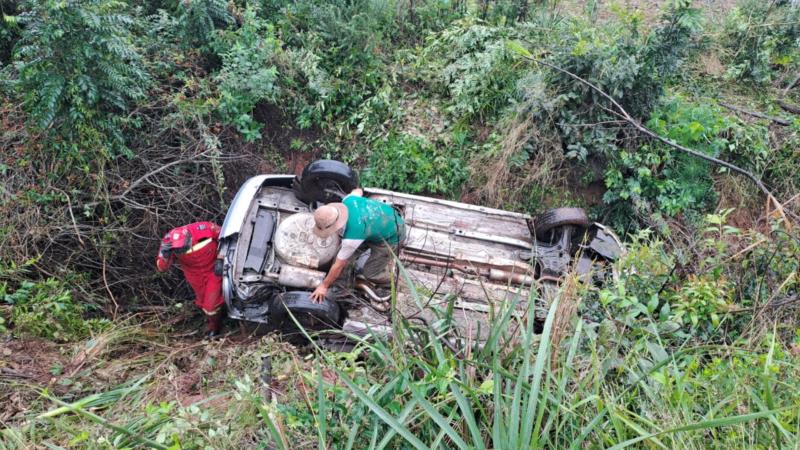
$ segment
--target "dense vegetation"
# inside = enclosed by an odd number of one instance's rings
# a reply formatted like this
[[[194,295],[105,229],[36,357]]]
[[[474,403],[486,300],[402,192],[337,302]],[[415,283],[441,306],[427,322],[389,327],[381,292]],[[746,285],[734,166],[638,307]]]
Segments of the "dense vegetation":
[[[800,250],[800,4],[785,0],[627,2],[532,0],[252,0],[0,0],[0,335],[0,403],[0,448],[313,448],[562,448],[566,447],[791,448],[800,445],[800,326],[798,322]],[[540,336],[507,309],[498,313],[487,346],[462,350],[447,345],[450,325],[445,313],[434,329],[396,319],[395,341],[367,340],[346,354],[291,347],[274,336],[203,343],[187,333],[192,313],[181,306],[190,293],[177,274],[156,276],[150,268],[163,230],[199,219],[220,220],[242,180],[261,172],[294,172],[319,157],[342,159],[360,170],[364,184],[534,213],[548,207],[580,205],[623,235],[630,249],[602,288],[566,279]],[[745,178],[641,134],[641,124],[669,141],[734,164],[762,180],[782,205],[779,209]],[[273,373],[268,386],[257,380],[262,354],[270,357]],[[603,93],[611,96],[636,122],[625,121]]]

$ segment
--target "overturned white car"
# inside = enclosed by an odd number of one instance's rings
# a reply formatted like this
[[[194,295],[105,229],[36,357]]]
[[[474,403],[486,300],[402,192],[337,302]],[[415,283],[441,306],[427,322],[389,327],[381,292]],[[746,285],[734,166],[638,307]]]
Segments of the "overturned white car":
[[[502,303],[515,298],[522,314],[526,309],[531,288],[539,290],[536,319],[544,320],[548,286],[553,287],[570,269],[582,274],[598,273],[605,263],[616,258],[623,251],[619,239],[604,226],[589,221],[583,209],[562,207],[535,216],[379,189],[364,188],[365,197],[387,203],[399,211],[406,224],[406,236],[396,256],[405,274],[395,277],[396,295],[393,299],[387,286],[374,286],[358,274],[367,254],[357,255],[320,304],[312,302],[309,295],[324,278],[339,249],[339,236],[322,239],[312,234],[314,210],[325,203],[339,201],[343,195],[358,186],[357,174],[340,161],[322,160],[309,164],[299,178],[292,175],[262,175],[251,178],[241,187],[229,209],[220,233],[220,256],[223,262],[223,291],[229,317],[258,324],[270,329],[292,329],[296,323],[287,316],[289,310],[304,327],[313,330],[337,330],[362,335],[370,330],[385,334],[390,333],[392,301],[398,314],[423,321],[433,320],[436,310],[450,310],[463,338],[485,340],[491,314]],[[411,294],[412,282],[417,298]]]

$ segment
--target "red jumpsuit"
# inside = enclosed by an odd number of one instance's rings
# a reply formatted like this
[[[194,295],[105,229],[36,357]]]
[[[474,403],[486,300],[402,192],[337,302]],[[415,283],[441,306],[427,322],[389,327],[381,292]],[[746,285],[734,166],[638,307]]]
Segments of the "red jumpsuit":
[[[224,301],[221,288],[222,284],[221,277],[214,274],[213,268],[217,253],[220,228],[216,224],[209,222],[197,222],[169,230],[161,242],[168,243],[174,243],[173,247],[179,247],[184,241],[187,232],[191,237],[191,249],[181,255],[172,253],[165,259],[162,254],[159,254],[156,261],[157,269],[161,272],[167,271],[176,258],[186,278],[196,294],[195,304],[201,308],[207,316],[218,316]],[[222,318],[214,317],[214,322],[218,322]],[[212,328],[212,321],[209,317],[209,327]]]

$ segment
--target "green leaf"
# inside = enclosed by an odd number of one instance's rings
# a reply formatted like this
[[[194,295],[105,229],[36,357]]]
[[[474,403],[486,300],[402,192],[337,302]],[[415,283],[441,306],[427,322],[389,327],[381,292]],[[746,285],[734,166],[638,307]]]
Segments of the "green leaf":
[[[520,55],[527,58],[532,58],[532,54],[526,49],[517,41],[506,41],[506,47],[507,49]]]
[[[652,314],[656,309],[658,305],[659,301],[659,299],[658,294],[652,294],[650,298],[647,305],[647,309],[648,313]]]

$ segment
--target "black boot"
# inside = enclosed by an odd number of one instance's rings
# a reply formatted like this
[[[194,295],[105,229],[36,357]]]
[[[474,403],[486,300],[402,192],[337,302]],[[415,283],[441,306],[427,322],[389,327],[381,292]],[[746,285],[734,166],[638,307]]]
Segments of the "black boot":
[[[215,339],[219,337],[221,333],[222,323],[223,318],[221,310],[216,312],[216,313],[211,315],[207,315],[207,329],[208,331],[206,337],[209,339]]]

